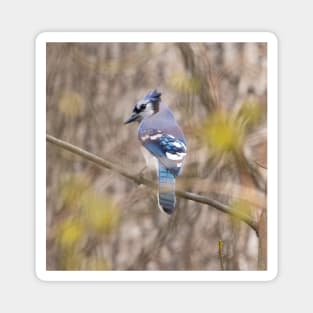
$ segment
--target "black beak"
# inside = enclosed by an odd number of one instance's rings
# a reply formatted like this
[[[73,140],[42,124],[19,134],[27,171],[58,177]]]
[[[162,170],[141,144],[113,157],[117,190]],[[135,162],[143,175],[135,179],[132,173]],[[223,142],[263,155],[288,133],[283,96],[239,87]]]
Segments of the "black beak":
[[[137,113],[133,112],[125,122],[124,120],[124,124],[127,124],[135,121],[140,117]]]

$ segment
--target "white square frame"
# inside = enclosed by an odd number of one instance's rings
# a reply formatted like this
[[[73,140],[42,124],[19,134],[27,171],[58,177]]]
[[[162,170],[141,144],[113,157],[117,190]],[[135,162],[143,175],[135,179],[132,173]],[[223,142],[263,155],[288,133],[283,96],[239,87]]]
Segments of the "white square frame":
[[[36,226],[35,241],[36,253],[35,269],[37,277],[44,281],[170,281],[267,281],[272,280],[277,276],[278,270],[278,173],[278,124],[277,71],[278,41],[276,36],[269,32],[45,32],[39,34],[36,39],[36,67],[35,71],[36,79],[36,102],[35,155],[36,159],[35,186],[35,201],[36,209],[35,218]],[[56,271],[46,270],[46,45],[50,42],[262,42],[267,43],[267,76],[268,131],[268,197],[267,201],[268,215],[268,268],[264,271]]]

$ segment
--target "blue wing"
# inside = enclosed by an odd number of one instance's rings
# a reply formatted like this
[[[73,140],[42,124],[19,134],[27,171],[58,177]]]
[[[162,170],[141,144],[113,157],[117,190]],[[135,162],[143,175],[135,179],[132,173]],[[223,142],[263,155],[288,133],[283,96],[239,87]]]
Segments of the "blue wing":
[[[176,138],[173,135],[165,133],[161,130],[152,129],[148,129],[139,133],[139,139],[146,149],[162,163],[173,175],[177,176],[181,174],[183,165],[184,158],[186,155],[187,148],[184,140]]]

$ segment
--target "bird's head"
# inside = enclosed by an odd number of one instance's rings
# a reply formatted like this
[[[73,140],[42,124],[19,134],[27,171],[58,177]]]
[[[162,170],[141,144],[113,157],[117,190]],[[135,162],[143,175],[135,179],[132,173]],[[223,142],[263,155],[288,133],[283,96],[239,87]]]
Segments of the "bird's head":
[[[159,111],[159,104],[161,100],[161,93],[159,92],[155,89],[155,90],[148,92],[146,96],[142,99],[138,101],[135,105],[131,114],[127,120],[123,123],[127,124],[135,121],[140,122],[145,118],[151,116]]]

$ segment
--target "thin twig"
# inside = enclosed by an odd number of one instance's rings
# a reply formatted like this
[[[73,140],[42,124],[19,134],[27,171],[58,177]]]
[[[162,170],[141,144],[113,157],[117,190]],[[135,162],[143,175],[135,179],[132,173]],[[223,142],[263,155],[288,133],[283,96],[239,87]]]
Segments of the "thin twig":
[[[264,165],[260,163],[255,160],[254,162],[260,167],[267,170],[267,166]]]
[[[83,158],[90,161],[99,167],[109,169],[116,172],[125,177],[131,180],[139,185],[145,185],[151,188],[157,188],[157,185],[153,182],[145,178],[141,175],[132,174],[132,173],[116,164],[106,160],[98,156],[76,146],[52,136],[47,133],[46,138],[48,142],[82,157]],[[175,191],[177,196],[185,199],[194,201],[199,203],[206,204],[222,212],[230,215],[240,220],[248,225],[258,234],[257,223],[249,216],[236,210],[232,210],[232,208],[227,205],[215,200],[207,198],[207,197],[189,192],[178,190]]]
[[[225,270],[224,265],[224,261],[223,246],[223,242],[224,241],[220,240],[218,242],[218,249],[220,264],[221,270]]]

